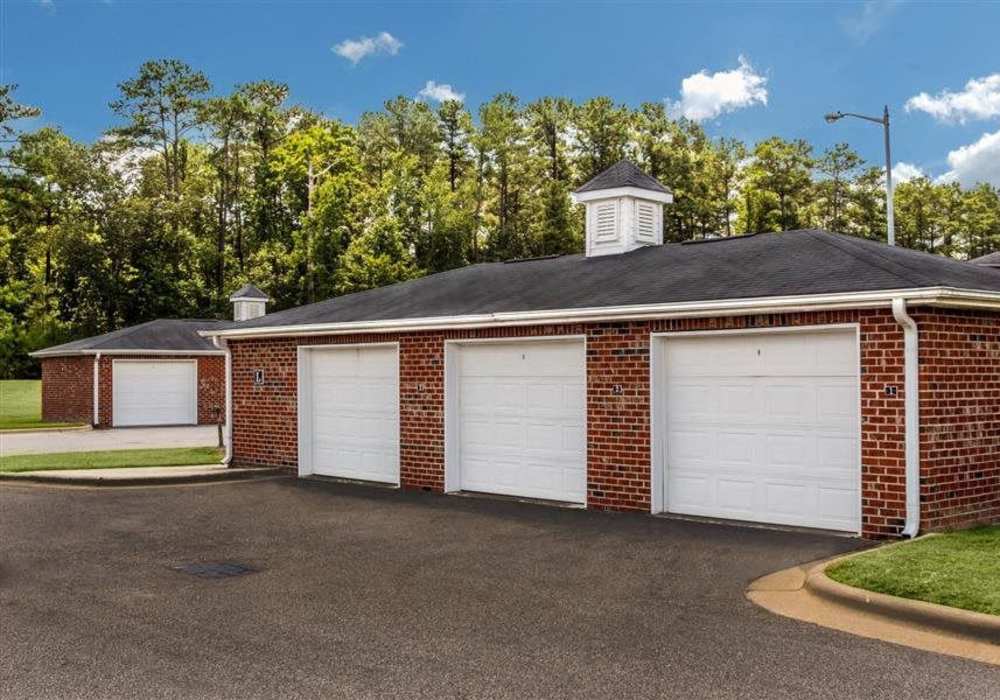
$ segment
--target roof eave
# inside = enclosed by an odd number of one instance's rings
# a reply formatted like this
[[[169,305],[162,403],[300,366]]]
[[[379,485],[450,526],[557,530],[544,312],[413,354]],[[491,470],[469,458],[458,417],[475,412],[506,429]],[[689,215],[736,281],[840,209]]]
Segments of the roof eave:
[[[606,189],[600,189],[584,191],[577,191],[570,194],[573,202],[578,204],[590,201],[628,196],[655,201],[668,204],[674,200],[671,193],[631,186]]]
[[[225,355],[223,350],[175,350],[153,349],[96,349],[68,350],[62,351],[45,349],[29,353],[30,357],[40,359],[56,357],[90,356],[103,355],[145,355],[168,356],[172,355],[193,356]]]
[[[239,339],[286,336],[329,335],[365,332],[380,333],[568,323],[622,321],[674,318],[710,317],[888,307],[896,297],[916,303],[963,308],[1000,309],[1000,292],[942,287],[928,287],[858,292],[686,302],[536,311],[510,312],[456,316],[286,325],[197,331],[204,337]]]

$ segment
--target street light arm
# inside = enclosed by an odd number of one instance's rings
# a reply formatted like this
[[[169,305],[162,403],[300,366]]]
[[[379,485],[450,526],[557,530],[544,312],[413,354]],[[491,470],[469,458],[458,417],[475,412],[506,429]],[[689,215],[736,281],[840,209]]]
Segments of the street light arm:
[[[860,114],[847,112],[837,112],[841,116],[848,116],[857,118],[869,121],[883,125],[885,125],[885,118],[883,117],[877,118]]]

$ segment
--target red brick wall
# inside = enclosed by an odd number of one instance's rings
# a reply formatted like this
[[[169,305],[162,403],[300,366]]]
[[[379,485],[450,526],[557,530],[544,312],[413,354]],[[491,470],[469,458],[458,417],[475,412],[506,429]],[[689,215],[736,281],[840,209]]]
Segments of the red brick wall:
[[[220,355],[199,356],[169,355],[171,356],[137,354],[124,356],[120,355],[103,355],[99,363],[99,427],[111,427],[113,423],[113,360],[118,359],[176,360],[181,359],[197,359],[198,369],[198,424],[216,424],[224,412],[225,396],[225,357]],[[92,358],[86,358],[88,362],[92,362]],[[219,406],[218,414],[214,409]]]
[[[913,314],[919,328],[921,401],[921,482],[922,526],[929,529],[1000,520],[1000,316],[976,311],[927,309]]]
[[[840,312],[570,325],[401,334],[374,334],[232,341],[234,414],[233,425],[234,462],[292,467],[297,465],[296,384],[296,347],[300,344],[343,344],[391,341],[400,343],[400,462],[402,486],[440,491],[444,489],[444,340],[449,339],[578,334],[587,335],[588,507],[600,509],[650,511],[650,388],[649,383],[650,333],[701,330],[858,323],[861,332],[862,518],[864,535],[875,537],[899,535],[905,516],[904,401],[902,332],[887,309]],[[258,387],[253,385],[253,369],[264,369],[266,383]],[[897,386],[897,397],[886,397],[885,386]]]
[[[199,424],[215,424],[224,420],[225,406],[225,356],[198,356],[198,418]]]
[[[93,357],[54,357],[41,360],[42,378],[42,420],[54,422],[74,422],[91,423],[93,419]]]

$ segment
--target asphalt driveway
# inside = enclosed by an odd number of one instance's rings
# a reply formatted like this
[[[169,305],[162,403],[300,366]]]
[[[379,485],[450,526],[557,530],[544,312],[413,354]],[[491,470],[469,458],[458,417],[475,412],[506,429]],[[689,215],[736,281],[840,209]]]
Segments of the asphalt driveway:
[[[128,449],[215,446],[218,441],[218,430],[216,425],[203,426],[182,426],[139,428],[120,428],[92,430],[25,432],[0,433],[0,455],[29,454]]]
[[[858,546],[853,540],[810,534],[768,531],[344,485],[281,480],[143,489],[76,489],[18,485],[0,487],[0,697],[371,697],[375,696],[835,698],[996,698],[1000,668],[868,640],[774,616],[744,599],[744,586],[760,574]],[[251,565],[260,571],[235,578],[203,579],[170,568],[190,562],[233,562]]]

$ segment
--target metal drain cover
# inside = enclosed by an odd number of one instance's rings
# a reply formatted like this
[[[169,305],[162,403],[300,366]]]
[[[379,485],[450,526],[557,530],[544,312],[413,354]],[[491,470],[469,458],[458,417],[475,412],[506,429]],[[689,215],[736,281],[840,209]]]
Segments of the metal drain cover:
[[[173,570],[203,578],[213,579],[233,577],[254,573],[259,570],[246,564],[227,562],[217,562],[215,563],[189,563],[173,566]]]

